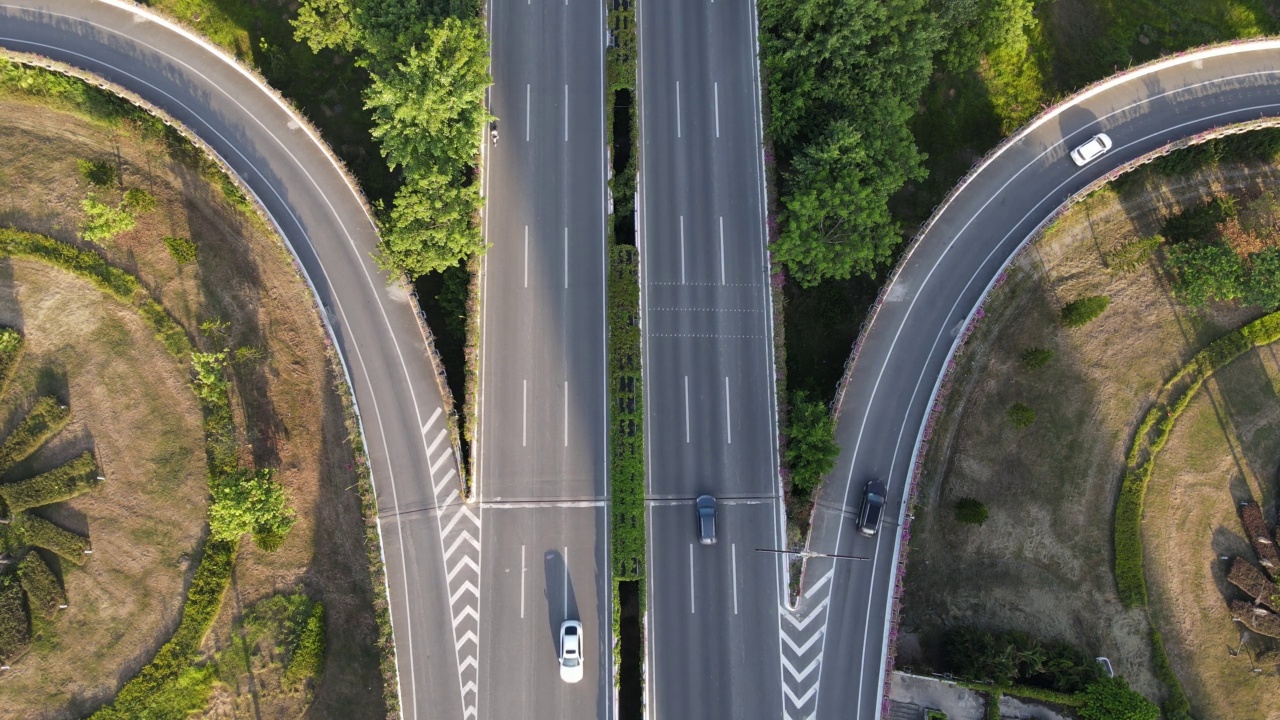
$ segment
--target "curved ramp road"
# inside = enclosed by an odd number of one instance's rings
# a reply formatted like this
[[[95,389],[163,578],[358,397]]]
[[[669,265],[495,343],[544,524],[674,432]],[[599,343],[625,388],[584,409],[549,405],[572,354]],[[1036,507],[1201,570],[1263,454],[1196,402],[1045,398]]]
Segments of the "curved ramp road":
[[[141,96],[192,130],[230,166],[259,199],[305,269],[350,379],[360,414],[378,502],[403,713],[406,718],[476,718],[479,647],[479,519],[459,498],[456,461],[446,428],[447,416],[406,289],[392,285],[370,258],[377,234],[357,195],[316,138],[266,88],[194,36],[123,3],[79,0],[8,0],[0,4],[0,47],[48,57],[100,76]]]
[[[1280,115],[1280,41],[1264,41],[1211,49],[1136,70],[1088,90],[1031,124],[974,174],[936,215],[913,251],[904,259],[865,335],[838,413],[838,438],[843,452],[819,499],[809,550],[871,557],[870,563],[815,558],[808,561],[799,613],[815,641],[801,660],[821,668],[793,686],[788,696],[804,700],[787,706],[787,716],[869,720],[880,717],[888,630],[887,615],[900,545],[899,527],[906,515],[903,499],[928,411],[959,334],[1013,255],[1068,199],[1114,169],[1178,140],[1215,128]],[[889,507],[877,537],[861,537],[853,527],[864,484],[874,478],[889,486]],[[1115,147],[1095,163],[1079,169],[1066,154],[1100,130],[1110,135]]]

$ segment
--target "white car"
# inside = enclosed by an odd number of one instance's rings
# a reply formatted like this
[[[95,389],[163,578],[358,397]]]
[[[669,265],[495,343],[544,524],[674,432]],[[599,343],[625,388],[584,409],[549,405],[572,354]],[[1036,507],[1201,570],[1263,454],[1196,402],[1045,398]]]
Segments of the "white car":
[[[1112,140],[1104,133],[1099,133],[1080,146],[1071,151],[1071,158],[1077,166],[1083,166],[1091,162],[1112,148]]]
[[[561,680],[568,683],[578,683],[583,677],[582,636],[582,623],[576,620],[567,620],[562,623],[560,631],[560,644],[559,659]]]

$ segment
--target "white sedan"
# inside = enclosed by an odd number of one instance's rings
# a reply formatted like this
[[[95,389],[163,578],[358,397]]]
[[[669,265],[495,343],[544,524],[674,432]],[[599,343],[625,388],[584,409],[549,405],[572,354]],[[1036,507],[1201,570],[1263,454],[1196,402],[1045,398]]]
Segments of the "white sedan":
[[[576,620],[567,620],[562,623],[560,634],[560,648],[559,655],[560,673],[562,680],[568,683],[578,683],[583,677],[582,639],[582,624]]]
[[[1110,150],[1112,146],[1112,140],[1104,133],[1099,133],[1080,146],[1071,151],[1070,155],[1074,163],[1078,166],[1084,166]]]

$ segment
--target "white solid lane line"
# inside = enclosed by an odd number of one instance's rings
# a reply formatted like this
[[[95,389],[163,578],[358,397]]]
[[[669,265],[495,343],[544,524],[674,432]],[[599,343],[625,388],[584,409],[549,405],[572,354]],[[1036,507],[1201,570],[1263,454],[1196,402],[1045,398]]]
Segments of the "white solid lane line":
[[[686,280],[685,267],[685,245],[684,230],[683,215],[679,215],[679,237],[680,255],[681,277],[681,284],[685,284]]]
[[[726,416],[727,444],[732,444],[732,424],[730,408],[730,400],[729,377],[725,375],[725,402]]]
[[[677,139],[681,137],[680,100],[680,91],[679,82],[677,79],[675,91],[676,111]]]
[[[713,98],[714,106],[715,128],[715,134],[716,138],[720,138],[720,126],[718,100],[718,82],[713,82]]]
[[[689,379],[687,375],[684,378],[684,389],[685,411],[686,439],[687,445],[690,441],[690,431],[689,408]]]
[[[736,565],[736,544],[731,544],[731,560],[732,576],[733,594],[734,614],[739,614],[738,605],[738,589]]]
[[[726,281],[724,243],[723,216],[719,216],[719,231],[721,283],[723,285],[727,284]]]
[[[521,550],[521,571],[520,580],[521,584],[520,597],[520,616],[523,620],[525,616],[526,573],[527,569],[525,557],[526,557],[526,546],[522,543]]]
[[[530,140],[531,91],[531,85],[527,83],[526,86],[526,131],[525,136],[526,142]]]
[[[568,447],[569,431],[569,406],[568,399],[569,395],[568,390],[568,381],[566,380],[564,384],[564,447]]]
[[[694,544],[690,542],[689,549],[689,562],[690,584],[690,610],[691,614],[696,614],[696,607],[694,591]]]
[[[528,286],[528,260],[529,238],[529,230],[528,225],[524,225],[524,276],[523,285],[526,289]]]
[[[527,378],[522,381],[522,446],[527,446]]]
[[[568,229],[566,225],[564,229],[564,281],[563,285],[566,290],[568,288],[569,272],[568,274],[569,251],[569,244]]]
[[[569,142],[569,88],[568,84],[564,84],[564,141]]]
[[[563,555],[562,555],[564,567],[563,580],[563,619],[569,619],[568,614],[569,609],[568,602],[569,566],[567,546],[563,548]]]

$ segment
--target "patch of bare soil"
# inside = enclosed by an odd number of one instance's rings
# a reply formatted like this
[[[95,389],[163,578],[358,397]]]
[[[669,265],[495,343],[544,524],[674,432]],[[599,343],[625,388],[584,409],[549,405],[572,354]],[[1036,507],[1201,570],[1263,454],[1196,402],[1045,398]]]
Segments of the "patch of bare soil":
[[[951,392],[927,453],[906,575],[899,665],[922,670],[937,665],[937,641],[945,627],[974,625],[1072,642],[1089,653],[1109,657],[1134,688],[1159,701],[1164,689],[1153,675],[1149,624],[1143,610],[1125,610],[1118,599],[1113,573],[1113,514],[1127,449],[1138,422],[1166,378],[1207,342],[1257,315],[1256,310],[1223,306],[1193,314],[1175,302],[1155,258],[1127,272],[1108,267],[1107,258],[1125,243],[1159,233],[1165,216],[1208,198],[1213,189],[1250,191],[1277,179],[1271,168],[1239,168],[1157,186],[1123,200],[1108,188],[1078,204],[1018,258],[1007,282],[989,299],[986,317],[960,354]],[[1062,329],[1057,318],[1063,304],[1087,295],[1108,295],[1112,304],[1100,318],[1077,330]],[[954,503],[964,497],[976,498],[988,506],[990,517],[982,527],[957,522]],[[1035,424],[1024,430],[1013,428],[1005,414],[1013,403],[1026,403],[1037,412]],[[1023,352],[1032,347],[1052,349],[1056,355],[1044,368],[1028,369],[1020,361]],[[1173,665],[1185,684],[1194,670],[1175,656]],[[1191,683],[1185,688],[1194,696],[1202,689]]]
[[[116,164],[122,186],[143,188],[156,195],[158,209],[140,215],[137,227],[110,240],[104,251],[111,261],[135,273],[205,350],[249,348],[235,364],[237,424],[247,429],[245,453],[259,466],[275,468],[299,519],[284,545],[274,553],[263,552],[246,539],[241,547],[232,584],[205,648],[213,656],[229,647],[234,620],[249,605],[276,592],[300,587],[325,604],[328,647],[324,674],[309,692],[279,690],[279,666],[268,665],[218,686],[207,717],[276,718],[313,717],[379,717],[383,708],[371,585],[363,545],[363,529],[353,463],[326,344],[310,294],[281,244],[254,218],[245,215],[202,171],[170,155],[162,142],[145,138],[128,127],[110,128],[39,106],[4,99],[0,104],[0,222],[75,243],[83,214],[78,203],[91,191],[112,205],[122,197],[123,188],[93,189],[77,174],[76,159],[109,159]],[[197,262],[179,267],[162,242],[165,236],[189,237],[198,247]],[[205,499],[203,486],[184,495],[201,512],[181,529],[199,533]],[[65,695],[44,699],[48,718],[75,715]],[[154,648],[168,636],[173,624],[155,627],[140,648]],[[202,336],[199,325],[213,318],[226,323],[225,329]],[[157,608],[177,595],[159,589],[147,594]],[[0,717],[9,711],[9,693],[0,681]],[[93,541],[102,543],[106,528],[97,528]],[[115,668],[121,680],[131,674],[128,668]],[[65,667],[68,677],[80,668]]]

